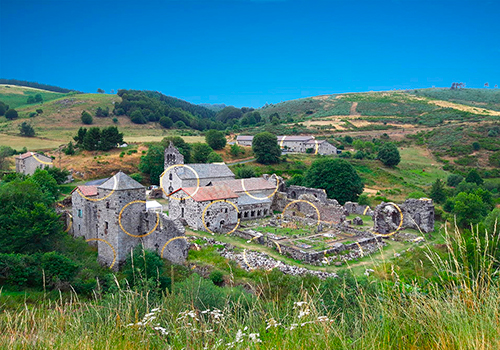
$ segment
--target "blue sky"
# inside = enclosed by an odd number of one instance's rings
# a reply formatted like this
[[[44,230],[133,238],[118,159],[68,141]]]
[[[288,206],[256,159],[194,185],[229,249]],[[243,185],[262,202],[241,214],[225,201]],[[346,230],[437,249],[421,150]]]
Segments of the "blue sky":
[[[500,84],[500,1],[389,0],[345,1],[258,0],[152,1],[70,0],[48,1],[0,0],[0,77],[33,81],[91,92],[123,88],[154,90],[195,103],[224,103],[230,105],[259,107],[263,104],[322,94],[408,88],[447,87],[453,82],[465,82],[468,87],[482,87],[485,82]]]

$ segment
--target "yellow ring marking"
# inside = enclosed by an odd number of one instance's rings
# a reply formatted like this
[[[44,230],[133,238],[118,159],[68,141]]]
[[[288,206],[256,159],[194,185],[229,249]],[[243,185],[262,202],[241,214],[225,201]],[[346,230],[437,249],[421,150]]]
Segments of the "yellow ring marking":
[[[32,154],[33,158],[38,161],[38,162],[44,164],[51,165],[54,163],[52,162],[47,162],[40,160],[37,156],[36,158],[35,154]]]
[[[365,211],[364,209],[363,215],[366,215],[367,210],[368,212],[369,206],[366,206]]]
[[[121,222],[123,211],[130,205],[136,203],[146,203],[146,201],[137,200],[128,203],[122,208],[120,212],[118,217],[118,221],[119,225],[123,232],[132,237],[139,238],[147,236],[153,232],[155,231],[159,224],[160,220],[159,213],[156,213],[157,218],[156,223],[152,230],[147,233],[140,235],[134,235],[128,232],[123,226]]]
[[[379,236],[384,237],[388,237],[393,235],[398,232],[401,228],[403,223],[403,214],[399,206],[394,203],[390,202],[385,204],[389,204],[392,205],[399,211],[400,217],[400,222],[396,230],[392,232],[386,234],[376,233],[378,232],[373,232],[373,234]]]
[[[280,143],[280,148],[283,149],[283,143],[286,137],[287,136],[283,136],[283,137]]]
[[[202,215],[202,220],[203,224],[207,231],[208,232],[212,234],[216,234],[208,228],[205,222],[205,217],[207,209],[212,205],[218,202],[228,203],[230,204],[236,209],[237,213],[241,213],[240,212],[236,204],[230,201],[219,200],[215,200],[207,205],[204,209]],[[240,221],[242,219],[238,218],[236,225],[232,230],[227,233],[228,235],[232,233],[239,227]]]
[[[67,228],[65,228],[67,229],[63,231],[66,233],[69,232],[70,228],[71,229],[73,221],[72,215],[67,212],[67,214],[68,214],[70,218],[70,222]]]
[[[319,147],[318,142],[319,141],[315,140],[315,153],[313,154],[317,155],[318,153]]]
[[[99,238],[90,238],[92,239],[87,239],[86,242],[95,241],[100,241],[105,243],[112,249],[113,253],[113,260],[110,266],[109,265],[110,270],[114,265],[116,261],[116,252],[113,246],[106,240]]]
[[[317,226],[318,225],[319,225],[321,221],[320,218],[320,214],[319,210],[314,204],[309,201],[305,200],[294,200],[286,205],[282,213],[283,218],[285,214],[285,212],[289,206],[295,203],[303,202],[311,205],[315,210],[318,216]]]
[[[113,194],[116,189],[117,185],[117,181],[115,177],[113,175],[114,184],[113,188],[109,194],[104,197],[100,198],[91,198],[87,197],[84,195],[83,194],[78,187],[76,189],[78,194],[83,198],[87,200],[95,202],[104,200],[108,198]]]
[[[278,242],[277,242],[273,240],[272,241],[277,247],[280,254],[282,254],[281,248]]]
[[[247,260],[246,255],[246,249],[244,249],[243,252],[242,257],[243,255],[243,259],[245,263],[248,267],[250,270],[254,270],[255,269],[251,267]]]
[[[359,248],[361,253],[361,257],[362,257],[366,256],[364,255],[364,251],[359,243],[360,242],[355,242],[357,246],[358,245]]]
[[[169,244],[173,241],[179,239],[185,239],[187,241],[186,237],[184,236],[177,236],[175,237],[174,237],[170,239],[166,242],[162,248],[160,256],[163,258],[164,249],[166,248],[168,244]]]
[[[276,178],[277,182],[276,187],[273,193],[265,197],[257,197],[252,195],[247,191],[245,187],[244,182],[245,179],[241,179],[242,188],[246,194],[252,198],[259,200],[264,200],[270,198],[275,195],[279,187],[280,181],[278,177],[276,175]]]
[[[200,181],[199,174],[191,167],[187,165],[183,164],[176,164],[168,167],[160,176],[160,187],[162,191],[167,197],[172,198],[179,200],[185,199],[188,198],[192,198],[198,191],[200,187]],[[196,189],[192,195],[190,195],[183,197],[179,198],[175,197],[172,197],[171,194],[167,194],[163,186],[163,178],[166,173],[172,168],[176,168],[174,167],[184,167],[189,169],[194,173],[196,177],[197,183]]]

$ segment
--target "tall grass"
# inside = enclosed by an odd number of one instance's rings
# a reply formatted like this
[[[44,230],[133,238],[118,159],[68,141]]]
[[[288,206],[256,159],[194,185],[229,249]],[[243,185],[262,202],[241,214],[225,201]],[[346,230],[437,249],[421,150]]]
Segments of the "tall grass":
[[[96,293],[93,301],[81,301],[75,293],[68,300],[47,301],[41,306],[23,305],[16,309],[4,309],[0,315],[0,347],[8,349],[203,349],[478,349],[500,349],[500,297],[497,266],[498,243],[499,237],[496,233],[482,233],[475,227],[470,235],[464,235],[456,227],[446,234],[444,252],[427,250],[426,255],[433,270],[432,277],[418,283],[409,283],[392,268],[384,280],[373,278],[369,284],[340,280],[332,280],[314,288],[304,289],[299,293],[282,299],[268,298],[262,295],[250,296],[237,288],[228,288],[235,293],[219,293],[209,281],[199,278],[173,284],[173,288],[162,296],[154,296],[147,290],[137,291],[116,283],[116,293],[101,296]]]

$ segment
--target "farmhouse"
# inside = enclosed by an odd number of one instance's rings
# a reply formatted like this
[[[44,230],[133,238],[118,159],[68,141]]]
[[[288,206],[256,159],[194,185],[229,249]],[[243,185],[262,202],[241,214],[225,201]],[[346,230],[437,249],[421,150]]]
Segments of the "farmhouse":
[[[27,175],[33,175],[36,169],[43,169],[46,167],[53,167],[52,158],[46,156],[38,153],[30,152],[26,152],[26,153],[16,156],[15,159],[16,172],[21,173]]]
[[[277,141],[281,148],[284,152],[303,153],[310,152],[314,154],[329,155],[338,153],[337,148],[325,140],[317,140],[312,136],[288,136],[277,136]],[[236,139],[238,145],[245,146],[252,146],[253,136],[238,135]],[[312,151],[308,151],[309,148]]]

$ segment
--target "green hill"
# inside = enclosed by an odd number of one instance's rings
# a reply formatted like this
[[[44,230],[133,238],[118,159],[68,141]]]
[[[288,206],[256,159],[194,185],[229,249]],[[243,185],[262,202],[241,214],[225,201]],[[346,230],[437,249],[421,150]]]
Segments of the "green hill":
[[[18,86],[1,84],[0,87],[0,101],[8,105],[12,108],[16,109],[22,107],[30,105],[27,98],[34,97],[38,94],[40,94],[44,102],[45,102],[60,98],[68,95],[68,93],[59,93],[35,88]]]

